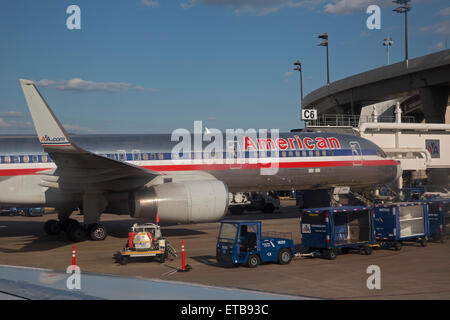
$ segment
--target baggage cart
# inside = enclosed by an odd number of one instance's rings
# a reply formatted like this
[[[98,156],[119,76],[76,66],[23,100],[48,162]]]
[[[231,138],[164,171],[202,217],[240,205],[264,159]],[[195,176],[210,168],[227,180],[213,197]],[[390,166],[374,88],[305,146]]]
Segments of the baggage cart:
[[[303,250],[309,253],[314,257],[324,257],[330,259],[335,259],[337,252],[347,253],[352,249],[357,249],[360,253],[370,255],[372,252],[372,247],[375,243],[374,236],[372,206],[345,206],[341,207],[333,207],[309,209],[301,210],[300,229]]]
[[[429,234],[428,205],[424,202],[397,202],[379,205],[376,205],[374,209],[375,225],[375,236],[378,243],[383,247],[394,247],[395,250],[400,250],[403,242],[408,241],[418,242],[423,246],[427,246],[427,238]]]
[[[433,241],[440,241],[441,243],[445,242],[447,237],[450,233],[450,199],[440,198],[433,198],[435,199],[424,200],[428,205],[429,226],[430,236]]]

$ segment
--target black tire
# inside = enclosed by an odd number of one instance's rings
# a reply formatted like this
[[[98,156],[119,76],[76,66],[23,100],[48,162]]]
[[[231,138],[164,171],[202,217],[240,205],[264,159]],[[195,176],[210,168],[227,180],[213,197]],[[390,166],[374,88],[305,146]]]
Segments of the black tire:
[[[107,238],[107,231],[105,227],[103,225],[96,223],[91,225],[90,225],[88,229],[88,233],[91,240],[96,241],[101,241]]]
[[[350,248],[346,247],[345,248],[341,248],[341,252],[344,254],[348,254],[350,250]]]
[[[129,262],[129,257],[127,256],[120,255],[120,256],[118,260],[119,264],[124,265],[128,264]]]
[[[73,219],[68,219],[61,221],[61,230],[65,232],[66,232],[73,226],[80,226],[80,224],[77,220]]]
[[[161,254],[158,258],[158,260],[160,263],[164,263],[166,260],[166,256],[165,254]]]
[[[368,246],[364,247],[363,246],[362,250],[365,255],[371,255],[373,251],[373,248]]]
[[[280,250],[278,256],[278,260],[279,264],[284,265],[286,265],[290,263],[292,259],[292,254],[290,250],[285,248]]]
[[[427,245],[427,239],[426,238],[422,238],[420,241],[420,243],[422,247],[426,247]]]
[[[56,235],[60,233],[61,231],[61,226],[58,220],[48,220],[44,225],[44,231],[49,235]]]
[[[231,206],[230,205],[229,210],[232,215],[239,215],[243,213],[244,211],[244,207],[239,205],[235,206]]]
[[[265,204],[262,210],[263,213],[273,213],[275,210],[275,208],[273,204]]]
[[[250,268],[255,268],[260,264],[260,260],[259,256],[255,255],[250,255],[248,258],[247,262],[247,266]]]
[[[331,260],[335,260],[336,258],[336,253],[334,249],[329,249],[326,254],[327,259]]]
[[[395,251],[397,251],[401,250],[402,246],[402,243],[398,241],[396,241],[393,246]]]
[[[75,226],[71,226],[67,233],[70,240],[75,242],[79,242],[85,240],[86,234],[86,232],[84,228],[80,226],[77,226],[73,225]]]

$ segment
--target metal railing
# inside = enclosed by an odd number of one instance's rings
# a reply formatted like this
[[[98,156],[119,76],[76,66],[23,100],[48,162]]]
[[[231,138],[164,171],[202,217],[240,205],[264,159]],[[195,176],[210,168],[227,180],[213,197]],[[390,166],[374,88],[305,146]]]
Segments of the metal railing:
[[[391,123],[395,122],[395,116],[377,116],[369,115],[365,116],[355,115],[326,114],[325,114],[319,116],[317,120],[313,120],[305,121],[306,127],[330,126],[337,127],[357,127],[364,123],[371,123],[376,122]],[[412,116],[402,116],[402,123],[415,123],[415,118]]]

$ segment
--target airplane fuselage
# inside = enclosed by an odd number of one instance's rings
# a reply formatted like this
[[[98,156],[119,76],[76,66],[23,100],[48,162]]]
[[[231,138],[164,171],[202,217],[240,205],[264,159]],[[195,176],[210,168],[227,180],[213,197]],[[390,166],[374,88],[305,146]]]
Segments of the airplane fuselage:
[[[360,187],[388,183],[396,179],[401,171],[397,162],[386,157],[379,147],[367,140],[356,136],[342,134],[298,132],[299,133],[280,133],[279,137],[262,139],[243,136],[237,148],[231,143],[224,140],[220,149],[206,151],[209,142],[202,141],[199,150],[184,150],[182,154],[173,151],[179,141],[172,141],[170,134],[122,135],[74,135],[70,138],[82,148],[99,155],[161,173],[163,177],[188,180],[200,176],[210,176],[225,183],[230,192],[250,191],[306,189],[318,189],[339,186],[349,186]],[[65,197],[67,191],[62,188],[50,188],[52,192],[48,192],[52,182],[44,181],[46,177],[45,172],[56,167],[49,155],[44,152],[39,140],[34,136],[0,136],[0,205],[7,206],[56,206],[66,201],[79,201],[71,196],[70,200]]]

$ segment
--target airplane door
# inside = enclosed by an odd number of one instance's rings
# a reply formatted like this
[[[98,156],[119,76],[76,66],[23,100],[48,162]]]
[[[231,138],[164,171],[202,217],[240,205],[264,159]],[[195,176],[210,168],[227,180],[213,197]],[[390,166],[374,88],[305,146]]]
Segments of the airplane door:
[[[230,169],[240,169],[242,166],[242,162],[240,158],[240,149],[238,141],[227,141],[227,157],[226,161],[230,164]]]
[[[350,141],[350,146],[352,153],[353,162],[353,166],[362,166],[362,162],[363,160],[361,148],[359,142],[353,141],[351,143]]]

